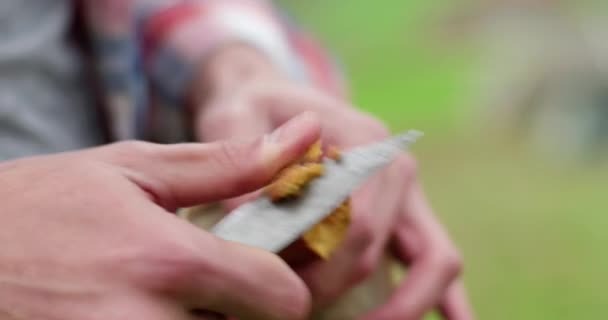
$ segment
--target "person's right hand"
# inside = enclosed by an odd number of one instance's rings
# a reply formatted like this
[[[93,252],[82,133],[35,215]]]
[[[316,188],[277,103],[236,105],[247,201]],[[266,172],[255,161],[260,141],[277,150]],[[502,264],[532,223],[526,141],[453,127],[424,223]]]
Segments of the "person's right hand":
[[[125,319],[167,320],[196,319],[190,310],[201,309],[246,319],[291,320],[306,318],[311,299],[304,284],[276,255],[219,239],[170,214],[174,208],[233,197],[263,186],[283,167],[298,158],[310,144],[319,138],[319,123],[308,114],[290,122],[274,133],[250,142],[225,142],[163,146],[140,142],[126,142],[84,151],[29,158],[0,163],[0,309],[0,319],[60,319],[64,320]]]

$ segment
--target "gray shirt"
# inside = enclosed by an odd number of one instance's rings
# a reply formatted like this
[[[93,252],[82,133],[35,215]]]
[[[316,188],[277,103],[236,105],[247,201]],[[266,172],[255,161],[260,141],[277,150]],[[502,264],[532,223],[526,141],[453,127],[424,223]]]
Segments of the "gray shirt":
[[[72,0],[1,0],[0,5],[0,160],[44,153],[50,153],[82,148],[97,145],[103,142],[100,126],[85,80],[82,60],[75,48],[71,47],[67,37],[72,11]]]

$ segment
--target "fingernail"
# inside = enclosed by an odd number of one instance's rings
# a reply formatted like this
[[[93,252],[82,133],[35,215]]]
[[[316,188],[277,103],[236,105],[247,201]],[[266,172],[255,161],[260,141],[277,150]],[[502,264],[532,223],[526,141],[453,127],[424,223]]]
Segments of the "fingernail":
[[[307,111],[298,115],[287,122],[275,130],[270,134],[266,138],[266,142],[281,144],[287,140],[292,139],[294,135],[297,135],[301,129],[307,126],[305,125],[312,121],[318,122],[318,116],[313,112]]]
[[[262,162],[273,164],[283,157],[292,157],[294,152],[299,153],[304,151],[304,148],[318,139],[320,128],[319,120],[316,114],[312,112],[304,112],[293,118],[287,122],[270,134],[264,137],[262,152]],[[301,147],[303,150],[299,150]]]

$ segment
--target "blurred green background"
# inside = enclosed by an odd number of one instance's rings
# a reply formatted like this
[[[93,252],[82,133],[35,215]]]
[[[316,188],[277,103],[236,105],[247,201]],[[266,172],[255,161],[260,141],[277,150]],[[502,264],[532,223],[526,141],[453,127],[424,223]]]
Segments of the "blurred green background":
[[[480,59],[474,47],[466,45],[448,49],[436,28],[438,17],[458,2],[444,0],[322,1],[318,0],[298,1],[280,1],[297,20],[325,43],[339,58],[346,69],[355,104],[379,116],[395,130],[413,127],[425,131],[426,136],[413,148],[420,165],[420,175],[438,214],[461,249],[465,260],[465,279],[478,319],[605,319],[608,296],[605,289],[608,267],[608,202],[607,195],[608,167],[602,164],[584,165],[564,164],[546,157],[487,128],[476,114],[477,106],[470,105],[472,92],[470,83]]]

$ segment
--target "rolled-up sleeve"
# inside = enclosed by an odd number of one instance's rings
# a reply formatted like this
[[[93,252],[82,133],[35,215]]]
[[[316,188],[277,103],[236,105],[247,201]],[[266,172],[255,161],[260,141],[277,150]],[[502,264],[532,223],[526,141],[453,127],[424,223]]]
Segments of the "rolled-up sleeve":
[[[116,139],[158,137],[160,132],[164,135],[186,130],[183,122],[187,90],[207,56],[219,48],[230,43],[246,44],[260,51],[291,79],[309,83],[337,92],[342,86],[341,77],[329,55],[314,40],[288,20],[270,1],[260,0],[89,0],[87,10],[97,54],[97,63],[107,97],[103,100],[108,102],[110,125]],[[157,140],[183,140],[184,134],[178,134],[173,138]]]
[[[303,79],[305,75],[300,62],[289,41],[289,36],[271,4],[267,1],[239,0],[217,0],[213,1],[179,1],[162,5],[150,6],[149,1],[141,1],[136,11],[140,14],[139,24],[143,43],[146,70],[154,87],[162,97],[174,101],[180,101],[183,97],[194,72],[199,69],[195,66],[205,61],[206,56],[217,48],[229,43],[237,42],[246,44],[260,50],[288,75],[295,79]]]

